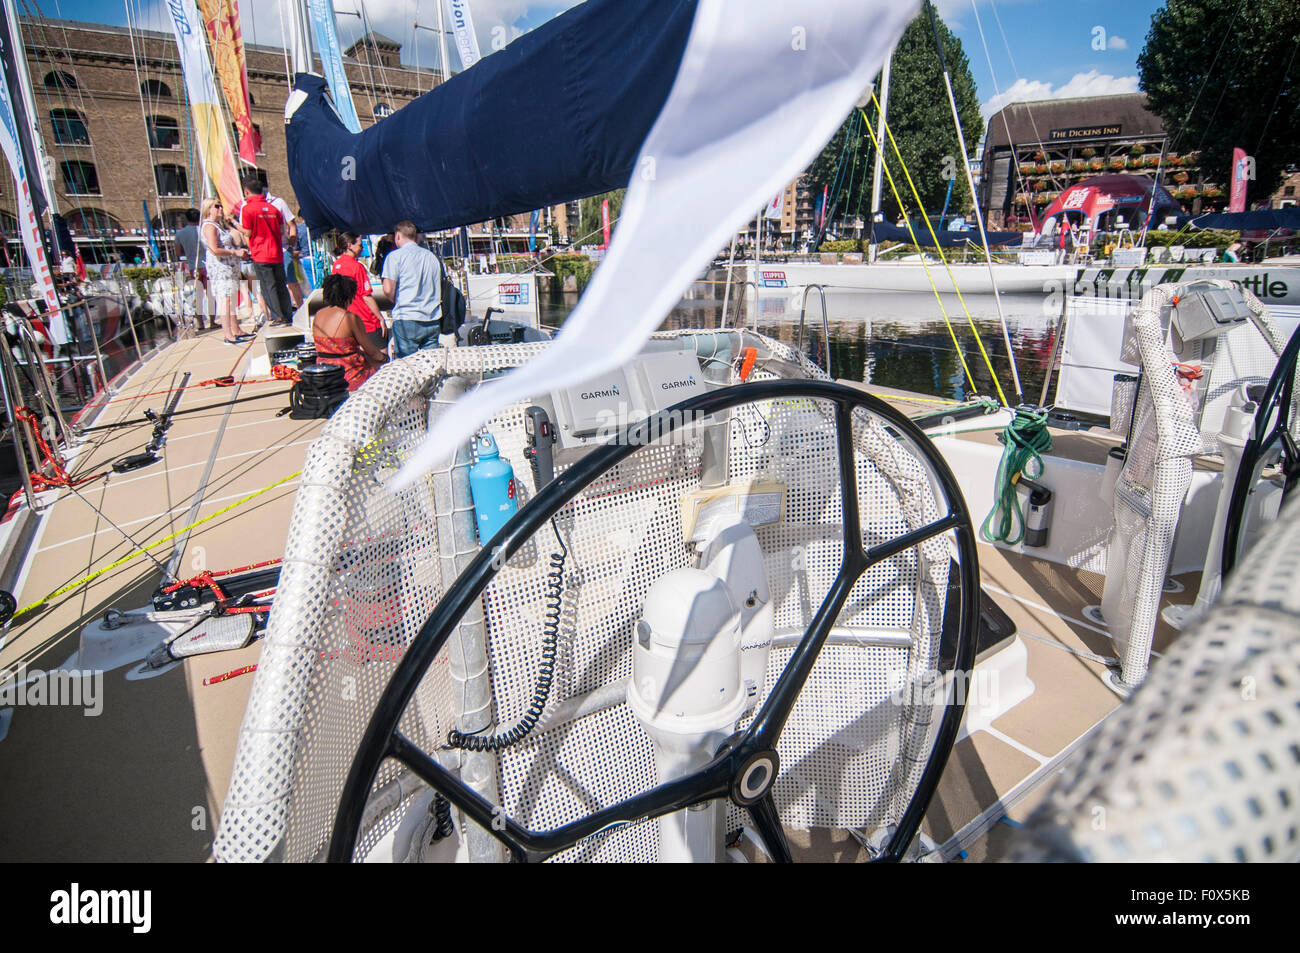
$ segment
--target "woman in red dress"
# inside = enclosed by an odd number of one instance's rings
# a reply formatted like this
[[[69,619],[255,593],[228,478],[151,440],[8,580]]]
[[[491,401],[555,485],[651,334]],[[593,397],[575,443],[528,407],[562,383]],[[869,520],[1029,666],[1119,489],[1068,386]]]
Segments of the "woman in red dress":
[[[347,276],[357,283],[355,295],[348,309],[360,318],[376,347],[382,349],[386,347],[386,335],[378,304],[370,292],[370,275],[357,257],[362,246],[362,240],[355,232],[340,232],[335,243],[334,253],[336,257],[332,267],[332,273]]]
[[[387,354],[375,346],[362,324],[361,318],[348,309],[356,294],[356,283],[349,277],[337,273],[325,277],[322,287],[322,294],[326,306],[317,311],[313,320],[313,333],[317,363],[343,366],[349,391],[356,391],[387,359]]]

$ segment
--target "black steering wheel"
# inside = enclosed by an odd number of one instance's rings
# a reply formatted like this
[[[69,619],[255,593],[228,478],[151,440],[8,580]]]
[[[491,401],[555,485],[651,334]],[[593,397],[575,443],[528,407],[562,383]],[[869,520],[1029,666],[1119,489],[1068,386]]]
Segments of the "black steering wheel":
[[[961,492],[951,471],[925,435],[903,415],[875,397],[837,383],[805,380],[774,380],[734,386],[699,395],[628,428],[619,439],[595,450],[548,484],[499,531],[494,547],[482,549],[447,591],[404,654],[375,709],[349,771],[337,811],[328,852],[330,862],[351,861],[371,786],[384,759],[395,758],[505,845],[517,861],[540,861],[608,828],[657,817],[726,796],[748,810],[770,857],[787,862],[792,859],[771,792],[779,770],[776,748],[785,723],[857,579],[870,567],[938,535],[955,532],[959,570],[958,602],[955,669],[967,674],[974,665],[978,576],[975,535]],[[397,730],[399,722],[423,676],[462,618],[499,570],[548,521],[604,472],[639,449],[690,421],[761,399],[817,398],[834,404],[843,518],[844,555],[837,575],[768,697],[747,728],[727,739],[710,763],[689,776],[670,781],[549,831],[531,831],[517,824]],[[889,428],[912,443],[935,475],[948,508],[945,516],[876,545],[864,546],[852,436],[852,413],[858,406],[885,420]],[[931,754],[911,800],[878,860],[899,860],[914,837],[955,741],[964,707],[963,693],[954,693],[944,710]]]
[[[1259,465],[1276,449],[1280,451],[1284,501],[1293,489],[1300,475],[1300,450],[1293,436],[1291,415],[1298,356],[1300,352],[1300,328],[1296,328],[1282,353],[1257,407],[1251,435],[1244,448],[1239,469],[1235,479],[1227,515],[1221,559],[1221,573],[1224,580],[1233,569],[1240,555],[1241,530],[1247,499],[1257,480]]]

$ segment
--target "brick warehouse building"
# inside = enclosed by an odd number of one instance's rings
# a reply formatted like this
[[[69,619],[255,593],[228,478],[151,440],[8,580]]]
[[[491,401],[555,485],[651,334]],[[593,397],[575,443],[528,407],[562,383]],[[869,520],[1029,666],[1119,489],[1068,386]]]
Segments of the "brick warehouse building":
[[[173,34],[104,25],[24,17],[20,21],[36,107],[38,127],[52,171],[55,199],[88,261],[104,261],[112,250],[140,249],[146,240],[145,209],[164,237],[182,220],[186,209],[201,206],[204,188]],[[363,129],[439,84],[438,73],[400,63],[401,44],[372,31],[345,50],[345,67]],[[252,120],[263,136],[256,169],[269,181],[271,191],[296,207],[288,172],[283,110],[289,87],[285,51],[275,46],[245,45]],[[19,246],[12,177],[0,175],[0,224],[12,255]],[[554,225],[561,240],[568,236],[566,206],[547,210],[545,225]],[[507,228],[528,230],[528,215],[516,216]],[[252,167],[240,161],[241,174]]]

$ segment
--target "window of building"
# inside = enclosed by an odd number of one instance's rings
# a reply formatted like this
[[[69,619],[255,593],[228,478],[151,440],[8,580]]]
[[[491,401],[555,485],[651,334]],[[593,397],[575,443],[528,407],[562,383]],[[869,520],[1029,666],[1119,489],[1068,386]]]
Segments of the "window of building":
[[[172,164],[160,164],[154,166],[155,176],[158,194],[162,196],[177,195],[189,195],[189,190],[187,174],[184,167]]]
[[[62,145],[90,145],[90,139],[83,117],[77,111],[66,109],[51,109],[50,116],[55,143]]]
[[[74,90],[79,88],[79,84],[74,76],[66,72],[60,71],[53,71],[46,74],[43,80],[43,84],[46,88],[59,89],[67,89]]]
[[[231,127],[232,138],[235,146],[235,151],[238,152],[239,136],[238,127],[232,122]],[[257,154],[264,154],[264,149],[261,148],[261,129],[259,124],[253,123],[253,128],[257,136],[259,146]]]
[[[159,116],[150,116],[146,122],[151,147],[157,149],[172,149],[179,148],[181,143],[179,126],[177,120],[171,117]]]
[[[70,211],[66,217],[69,228],[75,232],[79,232],[91,236],[95,236],[107,233],[113,233],[121,230],[121,223],[108,213],[100,209],[94,208],[79,207]]]
[[[164,229],[175,231],[185,227],[189,224],[186,218],[187,209],[166,209],[163,213],[162,220]]]
[[[141,91],[146,97],[159,98],[172,98],[172,93],[168,85],[156,79],[150,79],[145,81],[141,85]]]
[[[269,189],[269,179],[268,174],[264,169],[256,168],[251,171],[261,183],[261,184]]]
[[[100,194],[100,187],[96,170],[94,164],[90,162],[73,160],[60,163],[64,181],[65,191],[68,195],[79,194]]]
[[[0,233],[7,235],[18,234],[18,221],[16,217],[8,211],[0,210]]]
[[[1294,196],[1296,193],[1296,188],[1293,186],[1285,186],[1283,193],[1286,196]]]
[[[393,114],[394,110],[391,106],[385,103],[379,103],[374,108],[373,112],[376,119],[382,119]]]

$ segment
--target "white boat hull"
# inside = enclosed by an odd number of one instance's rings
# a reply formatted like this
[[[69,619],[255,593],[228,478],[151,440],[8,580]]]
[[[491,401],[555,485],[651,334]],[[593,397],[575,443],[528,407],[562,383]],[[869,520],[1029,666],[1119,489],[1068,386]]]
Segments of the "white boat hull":
[[[745,279],[756,284],[760,293],[822,284],[828,291],[931,292],[932,286],[942,294],[992,294],[995,286],[1002,295],[1080,295],[1139,299],[1143,293],[1158,284],[1200,278],[1219,278],[1241,282],[1271,308],[1279,306],[1300,308],[1300,266],[1285,264],[1254,265],[1250,264],[1204,265],[1163,264],[1143,267],[1083,267],[1076,265],[1028,265],[1008,263],[991,265],[968,263],[943,265],[935,261],[926,268],[919,262],[878,263],[873,265],[802,263],[745,265]]]

